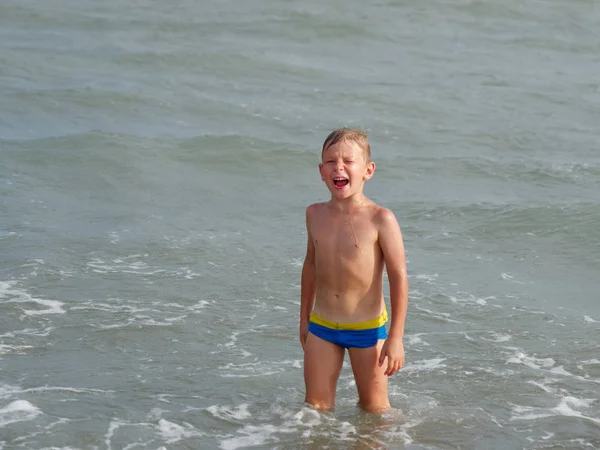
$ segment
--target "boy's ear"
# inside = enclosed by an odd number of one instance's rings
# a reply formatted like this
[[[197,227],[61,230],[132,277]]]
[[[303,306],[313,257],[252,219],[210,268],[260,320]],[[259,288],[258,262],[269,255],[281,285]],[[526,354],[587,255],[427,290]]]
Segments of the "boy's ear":
[[[365,174],[363,178],[365,181],[369,179],[373,176],[376,166],[374,162],[370,161],[366,166],[366,169]]]
[[[323,165],[322,163],[319,163],[318,167],[319,171],[320,174],[323,181],[324,181],[324,178],[322,173]]]

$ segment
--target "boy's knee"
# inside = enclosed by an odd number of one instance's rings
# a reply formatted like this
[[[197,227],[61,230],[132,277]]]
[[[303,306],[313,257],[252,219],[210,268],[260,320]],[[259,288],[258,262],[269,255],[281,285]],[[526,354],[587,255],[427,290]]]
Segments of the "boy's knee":
[[[373,413],[381,413],[391,408],[387,391],[387,389],[384,390],[376,391],[359,392],[358,406],[362,409],[368,412]]]
[[[324,400],[322,399],[317,399],[306,397],[304,402],[310,405],[315,409],[319,411],[332,411],[334,408],[333,402]]]
[[[368,402],[364,402],[359,400],[358,405],[361,409],[369,413],[376,414],[381,414],[391,409],[391,405],[387,399],[384,401],[376,402],[372,401]]]

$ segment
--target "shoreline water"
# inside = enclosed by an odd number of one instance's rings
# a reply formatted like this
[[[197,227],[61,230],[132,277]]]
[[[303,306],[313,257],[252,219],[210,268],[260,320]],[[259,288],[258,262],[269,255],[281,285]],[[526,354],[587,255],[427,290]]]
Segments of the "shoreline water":
[[[523,3],[463,2],[343,4],[257,2],[184,3],[131,9],[113,1],[97,4],[61,0],[52,6],[8,0],[0,5],[0,397],[0,448],[323,448],[600,448],[600,363],[596,344],[600,339],[600,311],[596,298],[600,248],[600,155],[595,104],[600,100],[595,6],[585,2]],[[331,129],[346,125],[367,128],[377,169],[364,193],[396,213],[405,239],[410,280],[405,367],[390,381],[391,402],[404,416],[383,424],[356,411],[356,394],[347,360],[338,387],[338,405],[334,414],[319,414],[303,406],[302,355],[297,339],[300,271],[305,249],[304,208],[328,197],[317,171],[320,143]]]

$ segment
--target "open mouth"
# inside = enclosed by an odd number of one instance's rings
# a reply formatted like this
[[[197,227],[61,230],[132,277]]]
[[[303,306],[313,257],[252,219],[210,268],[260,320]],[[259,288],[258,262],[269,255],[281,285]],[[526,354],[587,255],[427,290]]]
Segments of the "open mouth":
[[[346,186],[349,182],[350,181],[346,178],[342,177],[336,177],[333,179],[333,183],[336,188],[342,188]]]

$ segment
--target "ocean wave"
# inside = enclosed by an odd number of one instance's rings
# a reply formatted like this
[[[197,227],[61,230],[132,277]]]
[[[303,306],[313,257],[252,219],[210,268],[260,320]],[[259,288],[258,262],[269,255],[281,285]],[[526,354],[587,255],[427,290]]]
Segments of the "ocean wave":
[[[179,151],[175,156],[180,160],[189,164],[196,164],[210,170],[221,170],[226,169],[245,172],[252,171],[264,172],[266,168],[274,168],[287,167],[288,172],[293,168],[315,166],[319,163],[320,157],[318,150],[309,150],[287,143],[271,141],[243,135],[207,135],[184,140],[178,146]]]

